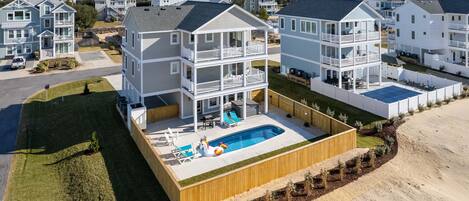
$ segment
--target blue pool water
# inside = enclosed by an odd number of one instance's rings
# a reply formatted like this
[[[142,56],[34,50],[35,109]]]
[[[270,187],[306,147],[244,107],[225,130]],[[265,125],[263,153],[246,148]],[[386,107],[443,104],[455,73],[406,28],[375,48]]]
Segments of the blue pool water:
[[[226,144],[229,147],[223,152],[226,153],[241,149],[257,144],[284,133],[284,129],[271,125],[265,125],[245,130],[231,134],[227,136],[222,137],[209,142],[209,145],[215,147],[222,143]]]
[[[362,95],[375,99],[379,100],[386,103],[391,103],[406,99],[415,96],[419,95],[421,93],[414,91],[395,86],[390,86],[388,87],[387,87],[371,91],[363,93],[362,94]]]

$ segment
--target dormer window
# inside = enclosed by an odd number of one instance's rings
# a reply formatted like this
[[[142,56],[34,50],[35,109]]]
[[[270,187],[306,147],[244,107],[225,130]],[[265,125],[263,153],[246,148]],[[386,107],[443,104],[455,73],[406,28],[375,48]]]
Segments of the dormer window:
[[[46,15],[51,13],[51,9],[50,6],[45,5],[44,8],[44,12]]]

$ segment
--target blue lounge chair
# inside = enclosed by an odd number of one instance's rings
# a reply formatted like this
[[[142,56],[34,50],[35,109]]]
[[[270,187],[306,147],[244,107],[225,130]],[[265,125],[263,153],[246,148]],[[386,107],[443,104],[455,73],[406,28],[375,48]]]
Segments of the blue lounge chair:
[[[237,123],[241,122],[241,121],[237,116],[237,115],[234,111],[230,111],[230,116],[233,121]]]
[[[229,118],[227,113],[225,111],[223,114],[223,119],[224,123],[230,126],[232,126],[236,124],[236,122]]]
[[[173,154],[176,158],[181,156],[182,154],[180,153],[187,151],[188,151],[193,149],[192,144],[188,144],[190,145],[180,146],[174,146],[174,149],[172,150]]]

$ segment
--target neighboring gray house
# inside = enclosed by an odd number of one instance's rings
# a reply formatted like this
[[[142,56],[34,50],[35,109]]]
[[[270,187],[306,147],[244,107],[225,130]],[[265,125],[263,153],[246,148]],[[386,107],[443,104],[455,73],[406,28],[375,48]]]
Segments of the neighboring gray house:
[[[130,7],[135,7],[136,5],[136,0],[95,0],[95,9],[97,10],[98,14],[98,19],[103,20],[111,20],[112,17],[116,20],[122,20],[125,15],[127,11]]]
[[[161,6],[176,5],[180,5],[187,1],[189,0],[187,0],[151,0],[151,5],[154,6]],[[231,0],[190,0],[191,1],[205,2],[216,3],[231,3]]]
[[[279,17],[279,27],[281,38],[281,72],[285,74],[295,72],[305,77],[319,77],[323,81],[344,88],[356,89],[357,80],[363,80],[368,88],[370,80],[369,76],[370,71],[377,72],[381,75],[381,39],[380,32],[381,26],[380,22],[383,18],[372,8],[361,0],[298,0],[292,2],[277,13]],[[342,81],[352,77],[353,87]]]
[[[244,3],[244,9],[248,10],[250,12],[254,13],[258,13],[261,8],[267,9],[266,10],[269,15],[274,15],[279,10],[278,3],[275,1],[277,0],[245,0]]]
[[[250,13],[238,6],[229,4],[198,2],[189,1],[179,6],[149,7],[134,7],[130,9],[123,22],[125,29],[125,35],[122,46],[123,52],[123,90],[131,103],[142,103],[148,108],[169,104],[179,104],[180,118],[193,118],[197,123],[198,115],[222,111],[224,105],[235,99],[249,97],[252,90],[267,89],[268,85],[266,67],[262,69],[251,68],[251,60],[261,60],[267,64],[267,40],[260,41],[251,39],[251,33],[255,31],[263,33],[265,37],[271,27]]]
[[[74,54],[74,15],[76,11],[71,7],[61,1],[53,0],[16,0],[0,8],[0,32],[3,36],[0,36],[0,58],[4,58],[10,56],[19,55],[30,56],[35,51],[39,51],[41,60],[61,56],[69,56]]]

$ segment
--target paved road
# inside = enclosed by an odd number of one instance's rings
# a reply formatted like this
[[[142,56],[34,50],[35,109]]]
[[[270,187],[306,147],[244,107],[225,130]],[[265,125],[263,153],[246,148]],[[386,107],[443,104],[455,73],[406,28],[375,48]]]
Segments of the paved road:
[[[14,150],[21,108],[21,104],[24,100],[35,92],[43,88],[47,84],[53,85],[63,82],[83,79],[92,76],[101,76],[119,73],[121,67],[117,66],[116,67],[112,67],[89,70],[78,71],[66,73],[47,75],[23,78],[4,80],[0,80],[0,199],[3,199],[12,154],[7,154]]]

